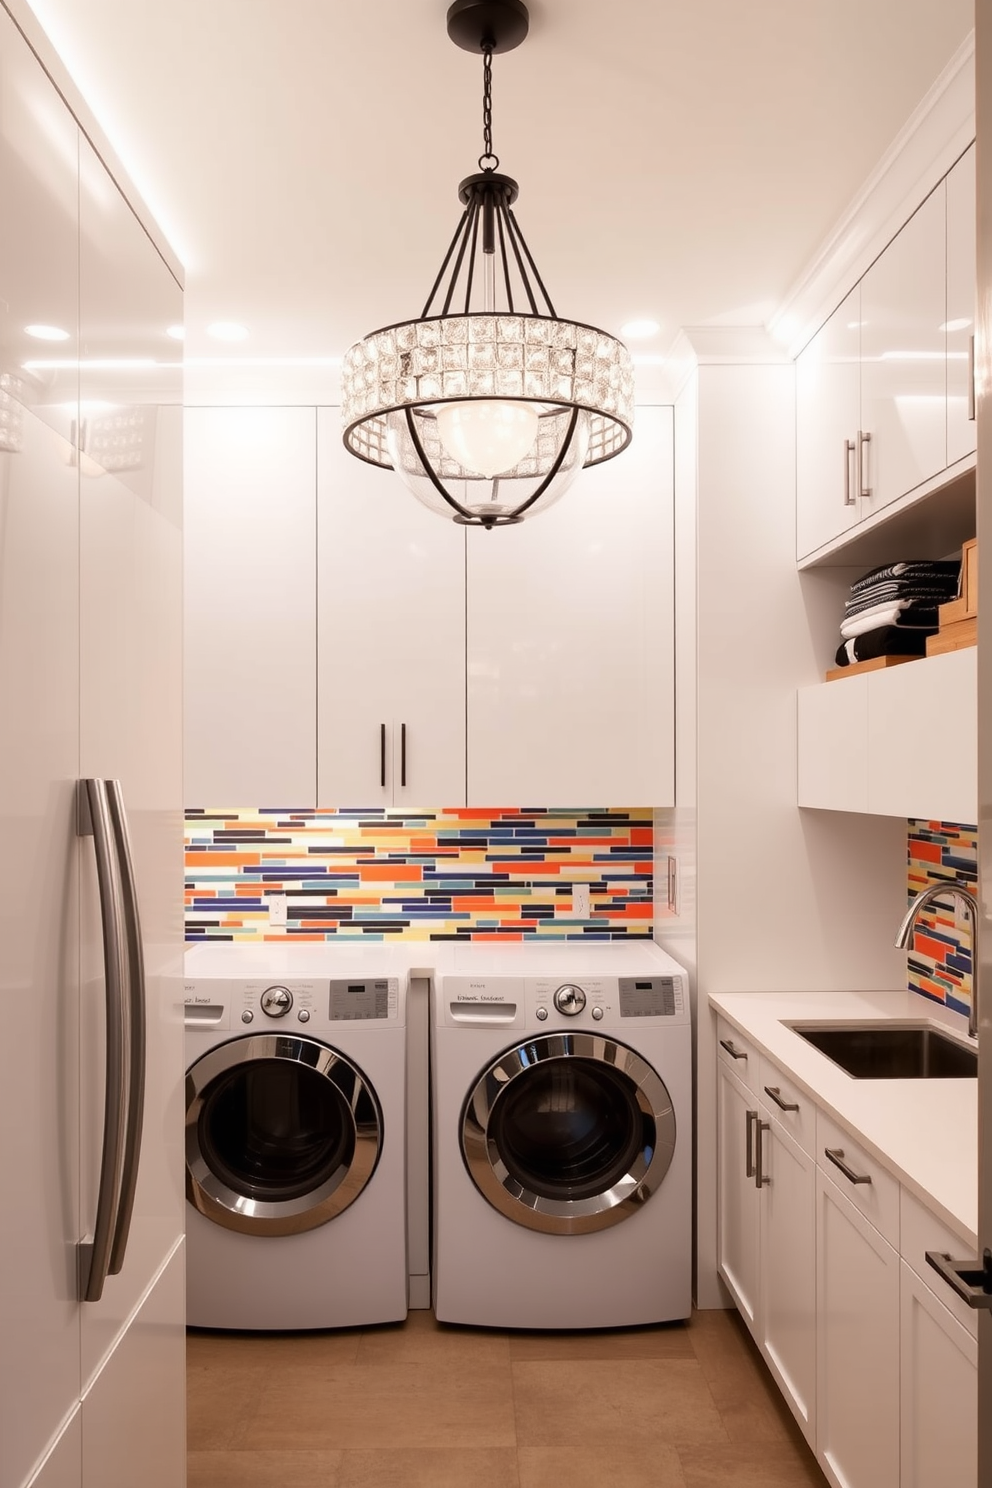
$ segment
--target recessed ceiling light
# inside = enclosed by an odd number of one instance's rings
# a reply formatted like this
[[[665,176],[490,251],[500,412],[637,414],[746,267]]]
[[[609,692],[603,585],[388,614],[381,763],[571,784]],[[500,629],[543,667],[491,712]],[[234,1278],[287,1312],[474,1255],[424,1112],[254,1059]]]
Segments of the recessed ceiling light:
[[[185,326],[178,324],[168,326],[166,333],[169,337],[178,341],[184,340],[185,334]]]
[[[36,339],[55,342],[70,339],[70,333],[60,327],[44,324],[29,324],[24,329],[26,334]]]
[[[221,321],[213,323],[207,327],[207,334],[216,339],[231,342],[246,340],[249,334],[247,327],[238,323]]]
[[[628,339],[645,339],[656,335],[660,329],[659,323],[651,319],[633,319],[621,326],[621,335]]]
[[[939,327],[940,331],[945,332],[957,332],[967,329],[972,323],[971,319],[967,318],[959,317],[946,322]]]

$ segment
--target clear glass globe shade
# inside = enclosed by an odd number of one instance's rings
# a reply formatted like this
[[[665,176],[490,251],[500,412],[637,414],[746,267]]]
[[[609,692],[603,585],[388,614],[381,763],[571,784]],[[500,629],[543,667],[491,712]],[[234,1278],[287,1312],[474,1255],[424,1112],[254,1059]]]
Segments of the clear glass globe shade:
[[[494,399],[484,399],[444,404],[436,407],[436,421],[441,442],[447,454],[465,469],[488,478],[512,469],[528,454],[537,436],[539,417],[538,409],[529,403]]]

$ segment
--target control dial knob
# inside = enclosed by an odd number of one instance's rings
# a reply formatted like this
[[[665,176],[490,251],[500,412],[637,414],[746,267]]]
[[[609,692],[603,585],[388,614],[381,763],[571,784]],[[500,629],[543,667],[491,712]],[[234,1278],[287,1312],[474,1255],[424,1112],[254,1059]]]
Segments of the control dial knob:
[[[553,999],[556,1009],[565,1016],[574,1016],[582,1012],[586,1004],[586,994],[580,986],[572,984],[564,984],[555,991]]]
[[[291,993],[287,988],[280,986],[273,986],[266,989],[261,996],[261,1008],[266,1015],[272,1018],[280,1018],[285,1016],[290,1010],[293,1004],[293,998]]]

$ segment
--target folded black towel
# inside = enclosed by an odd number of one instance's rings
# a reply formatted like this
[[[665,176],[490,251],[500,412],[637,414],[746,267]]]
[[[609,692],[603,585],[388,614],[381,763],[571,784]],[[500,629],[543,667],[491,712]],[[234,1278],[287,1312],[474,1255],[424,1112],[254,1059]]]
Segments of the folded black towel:
[[[841,667],[887,655],[922,656],[926,654],[926,640],[931,631],[893,626],[888,626],[862,634],[842,643],[836,654],[836,665]]]
[[[862,591],[845,602],[845,616],[849,617],[879,605],[901,601],[916,603],[922,602],[934,606],[947,602],[954,598],[957,591],[956,582],[943,588],[939,585],[916,583],[904,588],[894,584],[881,584]]]
[[[921,560],[899,562],[874,569],[861,577],[851,587],[852,596],[877,583],[892,580],[910,580],[924,578],[950,578],[957,584],[960,571],[960,560]]]

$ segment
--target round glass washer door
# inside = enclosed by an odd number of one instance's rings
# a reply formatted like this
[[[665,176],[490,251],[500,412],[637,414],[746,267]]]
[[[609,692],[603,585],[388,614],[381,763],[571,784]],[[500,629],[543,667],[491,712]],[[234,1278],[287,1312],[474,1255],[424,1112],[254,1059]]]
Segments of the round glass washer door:
[[[461,1145],[468,1172],[482,1195],[494,1208],[519,1225],[552,1234],[571,1235],[601,1230],[635,1215],[662,1183],[675,1152],[676,1120],[669,1092],[654,1069],[629,1047],[609,1038],[585,1033],[558,1033],[537,1037],[502,1054],[483,1073],[466,1101],[461,1120]]]
[[[186,1191],[189,1202],[210,1220],[226,1228],[255,1235],[278,1236],[303,1232],[328,1222],[353,1203],[373,1175],[381,1151],[383,1131],[381,1110],[373,1089],[358,1067],[332,1048],[311,1039],[272,1034],[238,1038],[206,1053],[186,1072]]]

